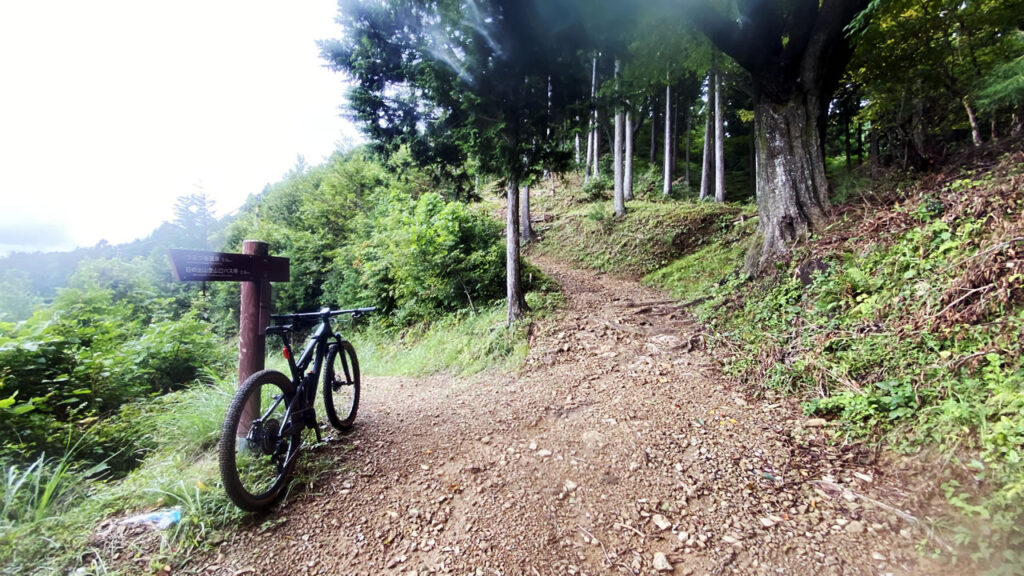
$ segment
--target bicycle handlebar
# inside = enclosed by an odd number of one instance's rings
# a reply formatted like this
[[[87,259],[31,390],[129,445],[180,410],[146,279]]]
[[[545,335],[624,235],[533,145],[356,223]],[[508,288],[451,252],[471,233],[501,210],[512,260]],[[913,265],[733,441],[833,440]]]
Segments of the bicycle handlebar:
[[[287,314],[283,315],[271,315],[271,319],[277,321],[322,319],[347,314],[351,314],[354,318],[358,318],[362,315],[376,311],[376,307],[359,308],[338,310],[331,310],[328,308],[324,308],[317,312]]]

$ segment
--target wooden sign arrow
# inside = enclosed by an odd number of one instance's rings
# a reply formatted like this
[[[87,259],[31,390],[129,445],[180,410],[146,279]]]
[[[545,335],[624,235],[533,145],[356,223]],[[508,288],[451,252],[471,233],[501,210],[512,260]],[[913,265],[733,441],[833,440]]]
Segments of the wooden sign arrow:
[[[180,281],[240,281],[245,282],[263,280],[274,282],[287,282],[290,278],[289,258],[245,254],[176,249],[170,249],[169,254],[173,269],[175,280]]]

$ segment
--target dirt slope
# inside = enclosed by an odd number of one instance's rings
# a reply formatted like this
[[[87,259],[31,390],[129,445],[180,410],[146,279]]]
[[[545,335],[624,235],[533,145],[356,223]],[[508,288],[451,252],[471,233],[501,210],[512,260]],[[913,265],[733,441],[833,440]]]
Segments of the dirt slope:
[[[621,279],[566,268],[554,261],[539,261],[562,285],[569,301],[565,313],[534,325],[531,357],[519,375],[474,378],[367,379],[357,432],[319,450],[337,465],[307,487],[297,487],[281,509],[228,537],[212,555],[193,559],[180,571],[201,574],[487,574],[932,574],[937,568],[917,565],[915,523],[898,509],[908,500],[893,476],[876,467],[872,453],[824,442],[827,424],[803,418],[792,403],[769,404],[747,397],[718,372],[694,323],[662,294]]]

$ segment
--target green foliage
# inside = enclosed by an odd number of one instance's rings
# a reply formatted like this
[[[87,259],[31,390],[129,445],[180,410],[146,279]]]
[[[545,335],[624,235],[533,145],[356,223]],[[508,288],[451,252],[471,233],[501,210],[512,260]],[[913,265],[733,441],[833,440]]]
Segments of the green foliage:
[[[414,201],[394,194],[374,223],[372,235],[351,252],[351,258],[335,263],[338,268],[352,270],[359,274],[341,274],[352,280],[339,286],[338,299],[345,301],[368,301],[377,303],[385,313],[394,311],[394,321],[401,325],[427,320],[439,314],[495,301],[504,296],[504,251],[499,225],[485,214],[458,203],[444,201],[438,194],[428,193]]]
[[[62,451],[69,435],[77,439],[85,428],[134,400],[180,388],[226,367],[230,359],[221,341],[193,312],[183,312],[175,299],[159,297],[145,275],[133,264],[113,260],[85,262],[52,305],[37,309],[31,319],[0,333],[0,397],[5,398],[7,414],[0,425],[4,438],[0,453],[24,462],[35,458],[42,452],[52,453]],[[75,457],[99,463],[121,451],[117,438],[111,437],[110,442],[94,441],[78,450]],[[131,466],[130,460],[118,460],[117,467]],[[106,438],[105,432],[96,432],[98,440]]]

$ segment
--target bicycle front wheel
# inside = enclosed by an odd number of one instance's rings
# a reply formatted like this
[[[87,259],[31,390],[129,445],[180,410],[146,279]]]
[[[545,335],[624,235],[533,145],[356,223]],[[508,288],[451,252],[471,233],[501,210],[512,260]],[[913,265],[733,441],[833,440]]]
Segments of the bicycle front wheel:
[[[288,405],[294,395],[293,382],[282,373],[270,370],[263,370],[250,376],[237,391],[228,409],[222,428],[219,449],[219,461],[222,480],[228,496],[238,507],[248,511],[264,511],[280,496],[295,465],[297,453],[301,444],[301,427],[293,423],[294,418],[287,415]]]
[[[342,340],[330,346],[327,356],[323,380],[323,395],[325,411],[331,424],[340,431],[347,431],[353,426],[358,408],[360,393],[360,376],[358,362],[354,348],[350,342]]]

